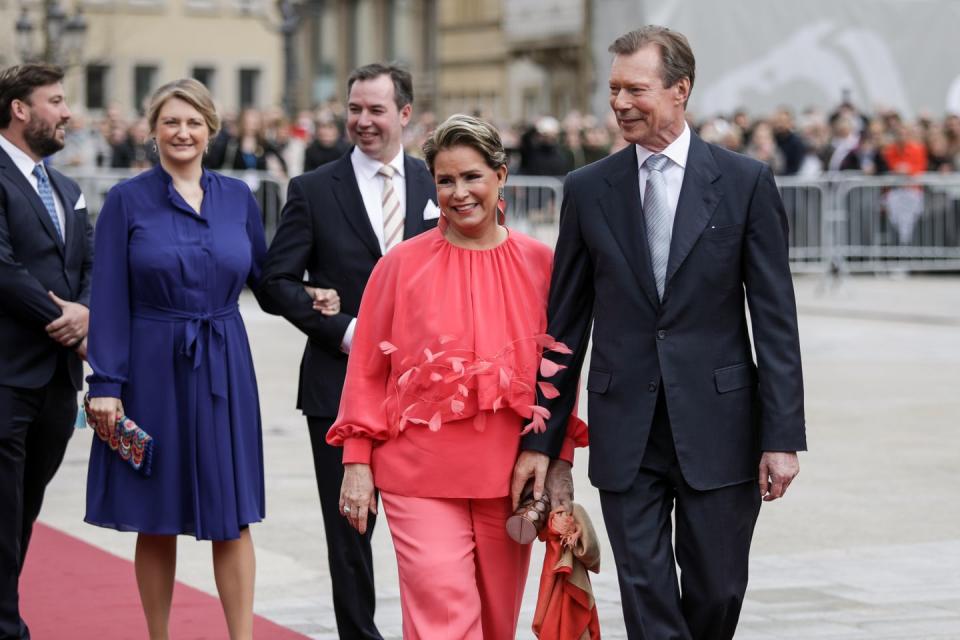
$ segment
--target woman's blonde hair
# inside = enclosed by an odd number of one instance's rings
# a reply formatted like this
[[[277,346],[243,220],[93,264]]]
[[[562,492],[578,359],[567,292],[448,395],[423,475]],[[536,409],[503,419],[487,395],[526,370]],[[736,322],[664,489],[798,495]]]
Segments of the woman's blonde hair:
[[[434,161],[439,151],[458,146],[469,146],[478,152],[490,168],[496,170],[507,164],[507,157],[498,130],[487,122],[478,118],[462,114],[456,114],[451,116],[436,128],[423,145],[424,158],[431,172],[434,173]]]
[[[220,118],[209,90],[200,82],[191,78],[183,78],[168,83],[157,89],[151,97],[147,111],[147,117],[151,133],[155,131],[160,111],[165,103],[172,98],[178,98],[193,106],[203,117],[208,128],[211,138],[217,135],[220,129]]]

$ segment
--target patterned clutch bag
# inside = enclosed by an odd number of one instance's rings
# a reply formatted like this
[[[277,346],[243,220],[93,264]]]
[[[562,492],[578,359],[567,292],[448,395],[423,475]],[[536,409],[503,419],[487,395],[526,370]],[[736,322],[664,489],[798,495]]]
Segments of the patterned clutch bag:
[[[135,470],[147,477],[151,474],[155,443],[154,439],[131,419],[124,415],[111,427],[97,425],[94,429],[98,437],[104,442]],[[90,411],[90,400],[88,395],[84,397],[84,410],[88,424],[94,425]]]

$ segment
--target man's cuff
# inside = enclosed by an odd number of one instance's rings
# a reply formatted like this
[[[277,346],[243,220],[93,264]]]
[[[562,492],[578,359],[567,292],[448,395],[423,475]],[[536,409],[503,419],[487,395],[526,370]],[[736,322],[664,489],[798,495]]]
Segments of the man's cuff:
[[[370,464],[372,454],[373,440],[369,438],[359,437],[353,437],[344,439],[343,446],[343,464]]]
[[[350,353],[352,346],[356,323],[356,318],[352,318],[345,331],[342,339],[340,348],[343,353],[348,354]]]

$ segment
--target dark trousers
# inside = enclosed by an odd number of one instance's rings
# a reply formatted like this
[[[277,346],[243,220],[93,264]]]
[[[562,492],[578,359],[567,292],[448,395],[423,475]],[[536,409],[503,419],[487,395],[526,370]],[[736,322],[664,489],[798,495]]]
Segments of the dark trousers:
[[[684,481],[677,459],[663,395],[661,390],[646,451],[638,474],[632,486],[625,492],[600,491],[602,510],[617,568],[626,628],[630,640],[730,640],[734,636],[747,584],[749,550],[761,500],[756,482],[749,482],[707,491],[696,491]],[[674,548],[671,512],[675,515],[676,527]],[[678,584],[677,564],[681,572]]]
[[[328,445],[324,439],[334,419],[307,417],[327,545],[329,566],[333,592],[333,603],[340,640],[382,640],[374,622],[376,597],[374,583],[371,539],[376,519],[372,514],[368,516],[367,533],[361,536],[339,512],[339,498],[344,472],[342,460],[342,448]]]
[[[45,490],[61,463],[74,428],[77,408],[77,394],[62,365],[49,384],[42,388],[34,389],[0,386],[0,640],[28,640],[29,632],[19,613],[18,583],[35,521],[39,515]]]

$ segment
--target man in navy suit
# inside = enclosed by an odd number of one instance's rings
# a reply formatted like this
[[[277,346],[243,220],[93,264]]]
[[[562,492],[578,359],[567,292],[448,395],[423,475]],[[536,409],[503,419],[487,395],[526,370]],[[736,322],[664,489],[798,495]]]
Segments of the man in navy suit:
[[[569,467],[557,460],[546,474],[547,457],[556,459],[571,412],[593,322],[593,345],[587,380],[590,439],[590,479],[600,492],[603,515],[616,561],[628,638],[650,640],[727,640],[734,635],[747,582],[749,547],[762,500],[780,499],[799,470],[797,451],[806,449],[802,378],[795,303],[787,251],[787,226],[783,206],[769,166],[702,141],[685,122],[685,108],[694,82],[695,60],[685,36],[665,28],[648,26],[620,37],[611,46],[610,102],[629,148],[570,174],[566,181],[548,312],[549,333],[573,349],[554,381],[561,395],[540,401],[553,413],[544,433],[527,435],[517,467],[515,487],[531,475],[538,477],[557,503],[570,501]],[[745,310],[749,306],[756,360],[754,364]]]
[[[344,472],[341,448],[328,445],[324,438],[337,415],[357,313],[367,280],[380,257],[399,242],[436,226],[438,212],[434,182],[424,163],[403,153],[402,133],[411,116],[413,95],[411,75],[394,65],[372,64],[354,70],[348,80],[347,130],[355,146],[341,158],[292,180],[281,222],[268,253],[261,288],[261,299],[267,312],[283,315],[309,337],[301,363],[298,407],[307,416],[326,535],[335,613],[341,639],[377,639],[381,637],[374,623],[375,595],[370,541],[375,520],[371,515],[366,533],[360,536],[341,515],[339,499]],[[328,316],[315,311],[305,286],[336,290],[341,302],[341,314]]]
[[[0,515],[0,640],[30,638],[29,631],[19,615],[18,582],[35,520],[40,512],[44,492],[62,460],[75,423],[78,391],[82,386],[82,360],[85,356],[92,259],[91,232],[84,200],[77,184],[43,164],[43,159],[63,148],[65,127],[71,115],[65,101],[60,68],[31,63],[6,69],[0,76],[0,301]]]

